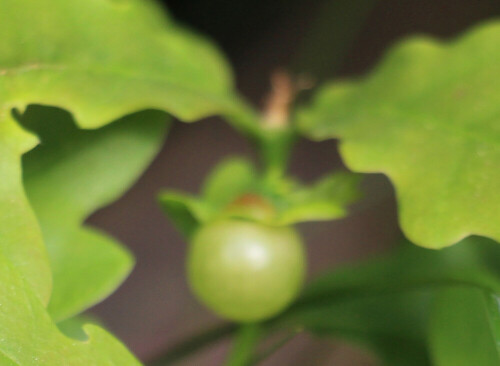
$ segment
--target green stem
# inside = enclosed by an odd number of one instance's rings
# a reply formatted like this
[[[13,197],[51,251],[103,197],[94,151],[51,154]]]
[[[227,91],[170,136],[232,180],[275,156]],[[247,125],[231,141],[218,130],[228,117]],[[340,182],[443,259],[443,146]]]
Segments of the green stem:
[[[215,327],[204,331],[197,335],[184,341],[173,347],[165,353],[160,355],[145,364],[149,366],[165,366],[170,365],[208,346],[217,341],[219,341],[231,335],[237,330],[237,326],[233,324],[226,324],[224,325]]]
[[[235,338],[233,347],[225,364],[225,366],[246,366],[250,365],[254,350],[260,339],[263,333],[262,327],[258,324],[246,324],[241,326]]]
[[[298,329],[289,333],[288,333],[259,354],[254,355],[248,365],[256,365],[263,361],[273,354],[279,350],[294,338],[298,334],[303,331],[302,329]]]
[[[378,0],[327,0],[320,8],[318,15],[295,60],[291,68],[298,73],[309,73],[321,82],[325,79],[334,75],[343,62],[348,51],[368,15]],[[283,128],[265,129],[254,135],[257,141],[258,149],[265,167],[266,175],[273,177],[283,175],[286,171],[292,147],[298,135],[289,121]]]
[[[296,134],[291,128],[287,127],[284,128],[264,130],[257,143],[257,147],[259,152],[266,176],[276,177],[284,175],[287,169],[292,147],[296,139]]]

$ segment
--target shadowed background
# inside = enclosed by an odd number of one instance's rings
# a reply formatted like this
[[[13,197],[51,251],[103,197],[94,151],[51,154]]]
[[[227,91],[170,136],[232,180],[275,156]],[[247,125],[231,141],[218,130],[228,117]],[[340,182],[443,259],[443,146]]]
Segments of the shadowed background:
[[[163,0],[173,17],[193,29],[210,36],[228,57],[234,69],[238,90],[259,109],[269,88],[269,75],[278,68],[286,68],[295,72],[306,72],[316,77],[318,85],[326,79],[363,75],[378,61],[389,45],[409,34],[424,33],[447,39],[486,19],[500,16],[500,0],[386,0]],[[231,154],[254,156],[252,147],[221,120],[210,118],[194,124],[176,123],[171,131],[163,149],[148,171],[122,199],[92,216],[89,222],[118,238],[134,252],[137,262],[135,269],[124,285],[113,296],[91,310],[142,359],[148,359],[197,331],[219,322],[190,295],[184,276],[184,261],[186,246],[180,235],[164,217],[154,199],[160,189],[166,187],[196,192],[206,175],[217,162]],[[369,175],[364,182],[365,199],[354,206],[349,217],[335,222],[300,225],[307,244],[310,275],[343,263],[372,256],[393,245],[401,235],[397,225],[394,195],[390,183],[381,175]],[[261,365],[267,366],[280,365],[354,366],[375,364],[369,355],[342,343],[299,336]],[[302,139],[294,151],[291,170],[293,174],[306,181],[311,181],[331,170],[343,168],[334,140],[316,144]],[[179,365],[221,365],[228,342],[224,342],[185,361]]]

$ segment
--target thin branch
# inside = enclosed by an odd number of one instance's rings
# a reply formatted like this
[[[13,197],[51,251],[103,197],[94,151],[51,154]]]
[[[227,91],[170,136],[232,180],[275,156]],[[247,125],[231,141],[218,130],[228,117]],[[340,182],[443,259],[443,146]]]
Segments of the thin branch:
[[[258,354],[254,355],[254,356],[248,364],[252,366],[256,365],[263,361],[286,345],[289,342],[297,335],[303,331],[303,329],[299,328],[287,334],[283,337],[278,340],[270,346]]]

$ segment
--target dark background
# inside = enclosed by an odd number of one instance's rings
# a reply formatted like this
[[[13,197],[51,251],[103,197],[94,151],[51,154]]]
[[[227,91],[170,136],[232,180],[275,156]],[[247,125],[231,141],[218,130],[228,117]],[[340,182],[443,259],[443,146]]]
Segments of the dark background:
[[[173,17],[193,29],[210,36],[228,57],[233,65],[237,85],[241,93],[259,109],[269,88],[269,75],[279,67],[314,75],[319,83],[328,78],[363,75],[378,61],[388,46],[408,34],[423,33],[446,39],[485,19],[500,16],[500,0],[379,0],[171,0],[163,2]],[[137,259],[136,268],[125,284],[107,300],[92,310],[142,359],[151,358],[194,332],[219,322],[192,298],[185,282],[183,265],[186,248],[179,234],[161,213],[155,201],[156,194],[162,187],[177,188],[196,193],[204,177],[219,160],[230,154],[254,155],[250,145],[219,119],[212,118],[193,124],[176,123],[161,153],[137,184],[119,201],[94,215],[89,221],[117,237],[133,251]],[[331,223],[311,223],[300,227],[308,246],[310,275],[343,263],[372,256],[394,244],[401,235],[397,226],[395,201],[390,183],[381,175],[369,175],[364,181],[365,199],[354,207],[351,217]],[[341,366],[374,365],[370,356],[342,343],[299,336],[262,365],[323,366],[329,365]],[[293,155],[292,172],[308,182],[333,169],[343,169],[334,141],[319,143],[300,141]],[[186,365],[221,365],[228,342],[223,343],[180,364]]]

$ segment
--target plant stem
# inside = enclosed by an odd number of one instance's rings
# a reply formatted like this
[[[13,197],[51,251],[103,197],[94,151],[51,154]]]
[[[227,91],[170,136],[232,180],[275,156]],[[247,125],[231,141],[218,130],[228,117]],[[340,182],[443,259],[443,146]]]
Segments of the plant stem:
[[[284,346],[290,341],[298,334],[303,331],[302,329],[298,329],[287,334],[274,343],[269,347],[262,352],[258,354],[254,355],[254,356],[249,363],[249,365],[256,365],[270,356],[276,352]]]
[[[258,143],[258,151],[259,151],[266,176],[271,177],[279,177],[285,174],[287,167],[292,147],[296,139],[296,134],[291,128],[280,128],[278,129],[270,129],[264,133]]]
[[[236,325],[232,324],[224,324],[205,330],[201,333],[194,336],[176,345],[163,354],[159,355],[146,363],[149,366],[165,366],[170,365],[190,355],[191,354],[204,348],[231,335],[238,329]]]
[[[246,366],[250,365],[254,349],[260,340],[263,333],[261,325],[253,323],[255,324],[246,324],[241,326],[235,338],[233,347],[225,364],[225,366]]]

